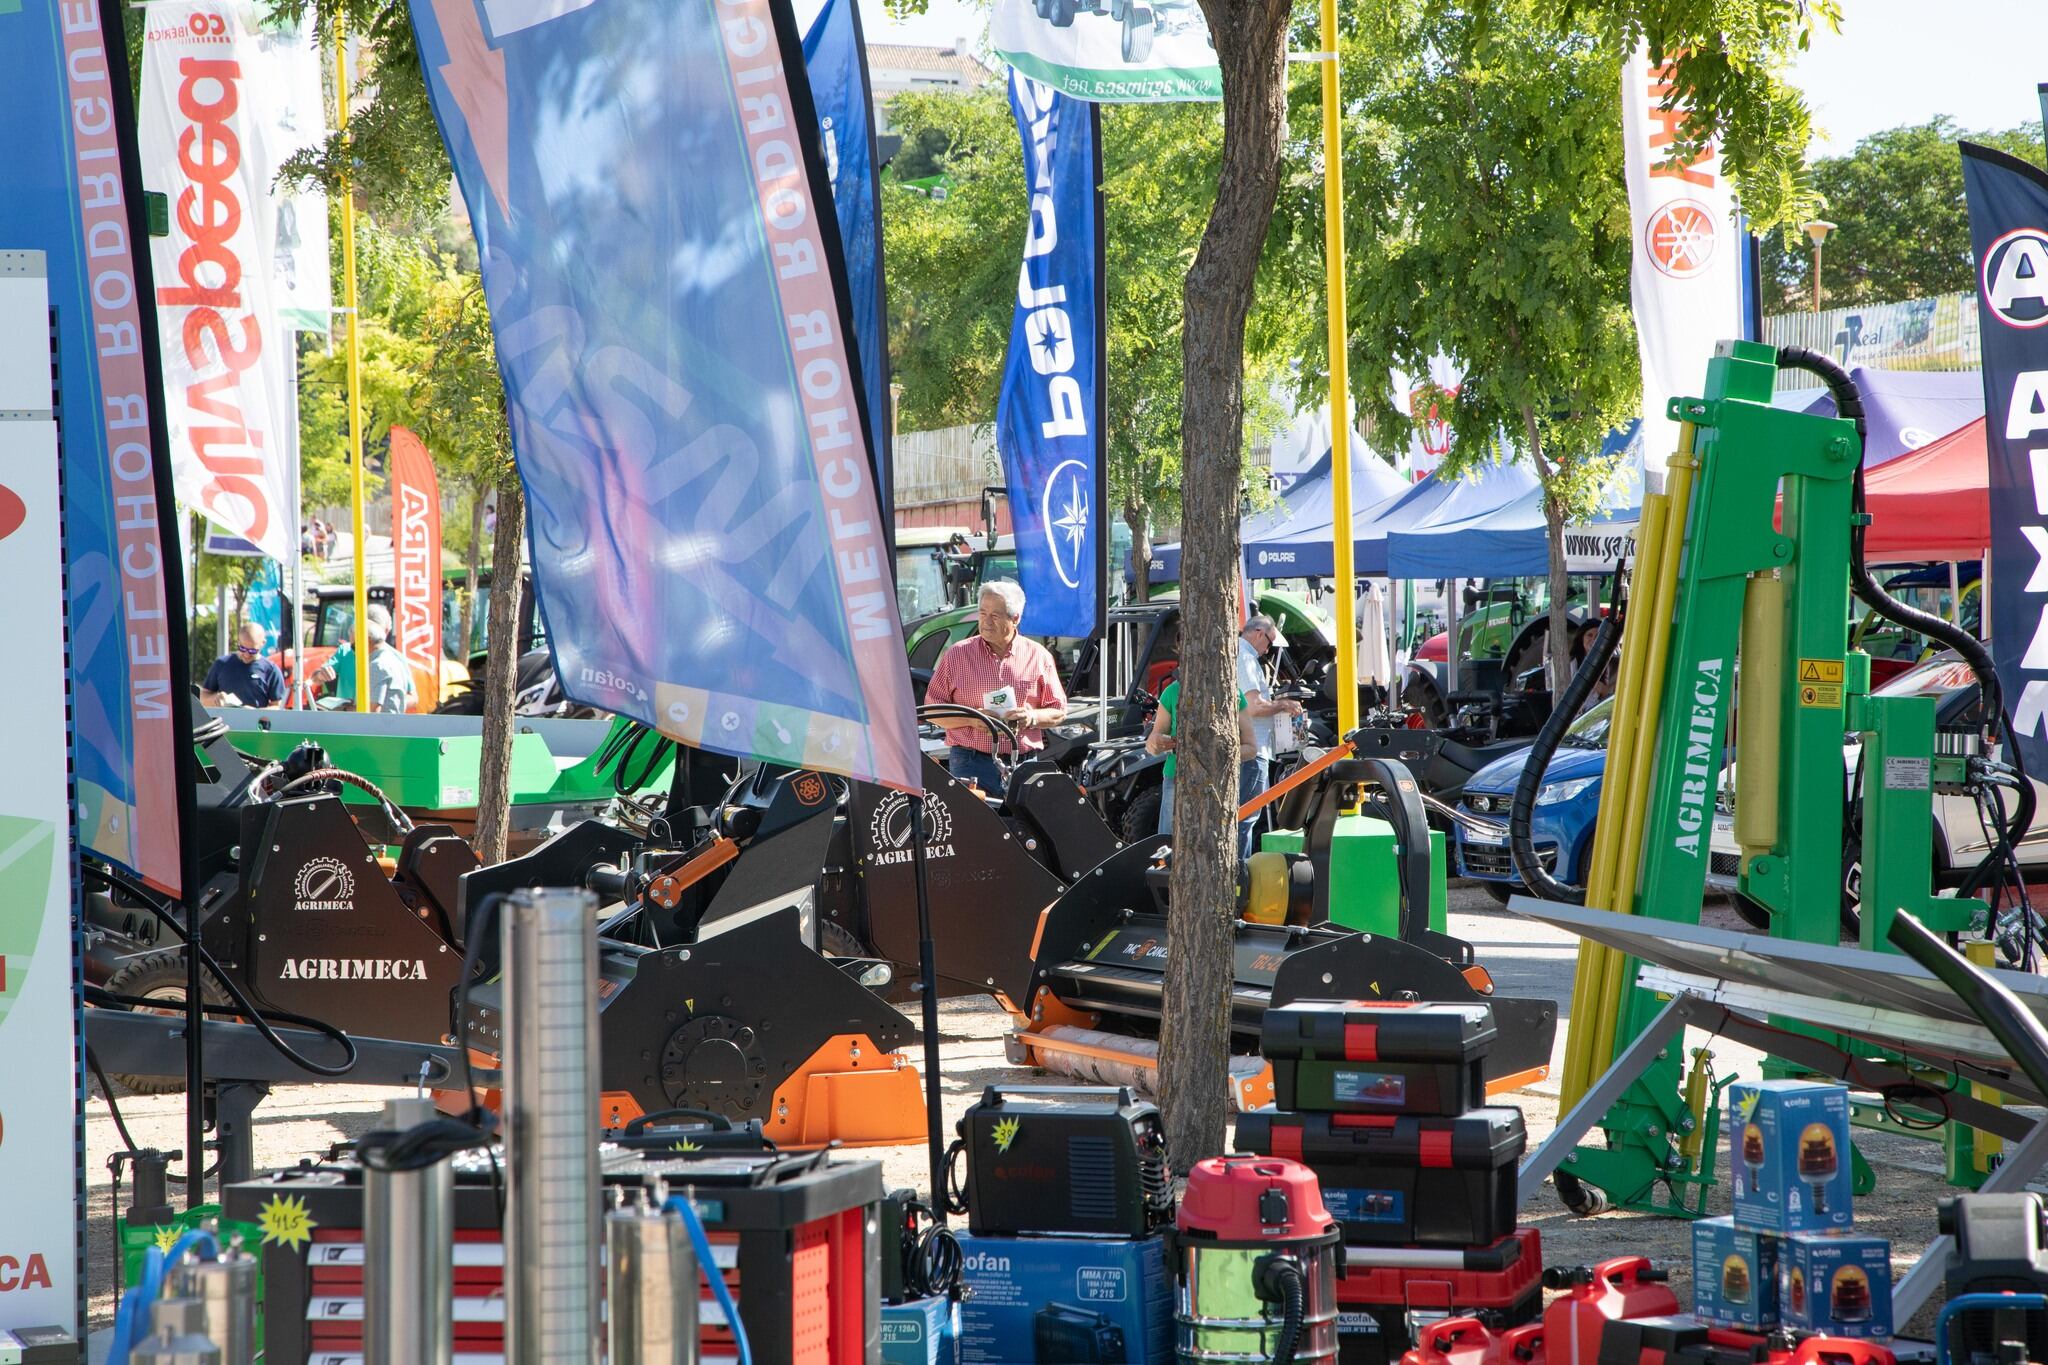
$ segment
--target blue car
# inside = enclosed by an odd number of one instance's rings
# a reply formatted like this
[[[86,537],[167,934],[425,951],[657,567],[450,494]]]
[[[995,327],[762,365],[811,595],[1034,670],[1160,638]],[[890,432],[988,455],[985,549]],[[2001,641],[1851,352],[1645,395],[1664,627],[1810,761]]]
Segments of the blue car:
[[[1613,704],[1611,697],[1588,709],[1569,726],[1548,766],[1531,816],[1531,841],[1538,858],[1554,877],[1568,885],[1582,885],[1591,848],[1605,760],[1608,723]],[[1457,871],[1480,882],[1500,901],[1526,889],[1515,870],[1505,833],[1514,793],[1530,753],[1527,748],[1499,759],[1477,772],[1465,785],[1461,808],[1502,830],[1496,839],[1460,822],[1455,829]]]

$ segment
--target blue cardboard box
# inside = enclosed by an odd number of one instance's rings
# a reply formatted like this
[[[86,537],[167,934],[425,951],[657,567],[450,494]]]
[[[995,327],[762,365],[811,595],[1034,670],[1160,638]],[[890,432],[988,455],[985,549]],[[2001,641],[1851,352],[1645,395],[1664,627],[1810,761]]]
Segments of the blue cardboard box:
[[[1841,1337],[1883,1339],[1893,1335],[1891,1265],[1888,1239],[1850,1234],[1794,1234],[1781,1240],[1779,1251],[1780,1301],[1784,1326]]]
[[[1693,1277],[1694,1315],[1704,1321],[1754,1330],[1768,1329],[1779,1322],[1778,1239],[1754,1230],[1737,1226],[1732,1218],[1725,1216],[1693,1223]]]
[[[963,1286],[970,1291],[961,1309],[961,1365],[1032,1365],[1038,1361],[1118,1360],[1130,1365],[1173,1365],[1173,1283],[1162,1238],[1138,1240],[1041,1237],[980,1237],[962,1233]]]
[[[960,1365],[960,1306],[945,1295],[935,1295],[895,1305],[883,1304],[881,1311],[881,1365]]]
[[[1736,1083],[1728,1089],[1728,1126],[1734,1187],[1732,1215],[1737,1225],[1775,1234],[1848,1229],[1852,1220],[1852,1165],[1848,1092],[1843,1085],[1790,1080],[1771,1080],[1755,1083]]]

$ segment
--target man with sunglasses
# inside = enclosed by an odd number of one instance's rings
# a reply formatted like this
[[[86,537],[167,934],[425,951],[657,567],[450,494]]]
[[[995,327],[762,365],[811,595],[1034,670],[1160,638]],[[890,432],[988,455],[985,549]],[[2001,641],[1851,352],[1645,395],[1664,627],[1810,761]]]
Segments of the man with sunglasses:
[[[219,658],[211,665],[201,688],[201,701],[208,707],[234,705],[262,709],[277,708],[286,697],[286,684],[281,669],[263,653],[267,635],[262,626],[245,622],[239,632],[237,648]]]

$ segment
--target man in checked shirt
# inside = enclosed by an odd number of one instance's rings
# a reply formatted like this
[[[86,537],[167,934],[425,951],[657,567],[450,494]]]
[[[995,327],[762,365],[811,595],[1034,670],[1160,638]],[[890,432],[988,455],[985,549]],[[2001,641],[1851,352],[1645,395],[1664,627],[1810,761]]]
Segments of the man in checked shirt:
[[[1023,751],[1042,749],[1044,727],[1061,723],[1068,707],[1054,656],[1040,644],[1019,634],[1026,596],[1015,582],[1003,580],[984,585],[979,596],[979,633],[949,648],[941,657],[926,692],[927,703],[952,703],[987,711],[1014,727]],[[956,779],[976,785],[989,796],[1004,796],[1003,778],[994,756],[994,738],[986,727],[964,722],[944,722],[949,746],[947,769]]]

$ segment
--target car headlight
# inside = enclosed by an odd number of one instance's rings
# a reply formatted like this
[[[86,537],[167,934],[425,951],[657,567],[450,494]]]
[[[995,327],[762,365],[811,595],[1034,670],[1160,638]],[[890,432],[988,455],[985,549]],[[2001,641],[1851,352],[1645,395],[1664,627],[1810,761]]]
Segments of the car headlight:
[[[1535,802],[1538,806],[1555,804],[1571,800],[1587,790],[1600,780],[1599,776],[1586,776],[1543,785],[1536,795]]]

